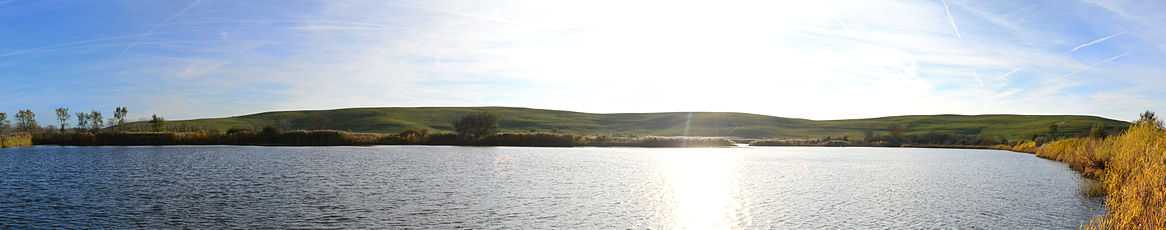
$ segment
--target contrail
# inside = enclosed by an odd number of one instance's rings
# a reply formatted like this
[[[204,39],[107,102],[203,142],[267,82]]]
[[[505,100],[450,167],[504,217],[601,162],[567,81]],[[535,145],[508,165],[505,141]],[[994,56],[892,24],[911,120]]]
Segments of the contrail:
[[[92,39],[68,42],[20,50],[11,51],[6,53],[0,53],[0,57],[6,57],[20,55],[37,52],[59,50],[57,49],[74,48],[81,47],[93,44],[130,38],[135,38],[144,36],[147,34],[132,34],[128,35],[109,37]]]
[[[962,39],[962,37],[959,31],[959,29],[950,11],[950,9],[948,5],[945,0],[941,0],[945,10],[945,12],[956,36],[958,37],[956,38]]]
[[[547,31],[564,32],[569,31],[566,29],[554,28],[550,28],[546,26],[534,26],[517,22],[503,18],[482,16],[481,15],[462,13],[453,11],[415,5],[409,6],[408,5],[389,3],[392,5],[397,7],[411,9],[427,11],[434,13],[449,15],[457,17],[491,22],[513,27],[526,29]]]
[[[1012,75],[1017,72],[1021,70],[1023,68],[1018,67],[1004,74],[999,76],[998,78],[1002,80],[1006,80]]]
[[[160,27],[164,24],[184,14],[189,10],[199,4],[202,0],[194,0],[189,4],[175,14],[156,24],[145,33],[147,37],[152,34]],[[118,55],[119,57],[135,46],[139,43],[140,39],[136,40],[125,47]]]
[[[1130,54],[1130,52],[1128,51],[1121,54],[1114,56],[1096,64],[1094,65],[1098,65],[1114,61]]]
[[[1105,41],[1115,37],[1123,35],[1126,32],[1121,32],[1100,38],[1094,40],[1077,46],[1073,48],[1070,52],[1070,53],[1075,52],[1083,48],[1085,48]]]
[[[1068,77],[1073,76],[1082,72],[1093,69],[1094,67],[1114,61],[1130,54],[1130,52],[1128,51],[1121,54],[1111,57],[1099,62],[1089,65],[1088,65],[1084,68],[1073,72],[1064,76],[1064,77]]]

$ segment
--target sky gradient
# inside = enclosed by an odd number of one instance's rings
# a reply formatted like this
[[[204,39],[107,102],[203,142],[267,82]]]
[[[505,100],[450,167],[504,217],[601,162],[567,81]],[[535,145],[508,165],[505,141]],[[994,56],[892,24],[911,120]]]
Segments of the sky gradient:
[[[977,1],[970,0],[900,1],[841,0],[837,1],[468,1],[128,0],[122,1],[0,0],[0,98],[0,112],[34,109],[43,124],[52,124],[52,108],[68,107],[75,111],[100,110],[108,114],[117,106],[128,106],[132,120],[156,113],[172,119],[230,116],[275,110],[326,109],[353,107],[425,106],[513,106],[593,112],[728,111],[814,119],[836,119],[915,114],[1085,114],[1132,121],[1143,110],[1166,110],[1166,13],[1166,2],[1121,0]]]

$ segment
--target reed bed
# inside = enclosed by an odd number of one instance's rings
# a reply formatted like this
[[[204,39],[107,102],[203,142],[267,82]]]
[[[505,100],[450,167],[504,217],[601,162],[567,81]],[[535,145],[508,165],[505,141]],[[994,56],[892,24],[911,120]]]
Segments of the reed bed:
[[[589,137],[581,138],[579,146],[608,147],[707,147],[718,147],[735,146],[736,143],[726,138],[714,137],[668,137],[658,136],[636,137],[618,137],[593,136]]]
[[[33,145],[32,139],[32,135],[25,133],[17,133],[15,134],[0,135],[0,148],[19,147],[25,147]]]
[[[852,146],[853,144],[848,141],[843,141],[839,140],[835,141],[831,141],[816,139],[767,139],[763,140],[757,140],[749,143],[750,146]]]
[[[1026,141],[1022,141],[1006,148],[1004,149],[1017,152],[1030,153],[1035,153],[1037,150],[1037,144],[1035,141],[1027,140]]]
[[[1122,134],[1103,139],[1091,138],[1082,138],[1062,140],[1045,144],[1036,151],[1037,156],[1065,162],[1088,177],[1097,178],[1106,196],[1107,214],[1094,219],[1084,228],[1091,229],[1166,229],[1166,132],[1153,123],[1139,123],[1132,126]]]

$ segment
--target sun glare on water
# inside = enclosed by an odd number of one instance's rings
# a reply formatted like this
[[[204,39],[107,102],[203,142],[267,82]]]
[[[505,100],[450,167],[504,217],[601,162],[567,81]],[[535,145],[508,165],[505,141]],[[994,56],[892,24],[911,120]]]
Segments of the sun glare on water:
[[[665,183],[665,204],[670,215],[667,220],[671,229],[741,229],[749,219],[748,213],[743,211],[745,205],[738,184],[740,157],[723,149],[693,149],[679,152],[663,153],[656,156],[657,171]]]

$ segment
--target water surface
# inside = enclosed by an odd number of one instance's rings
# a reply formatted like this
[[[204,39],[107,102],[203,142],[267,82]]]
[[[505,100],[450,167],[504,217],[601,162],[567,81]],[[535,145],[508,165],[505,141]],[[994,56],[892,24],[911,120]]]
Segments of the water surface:
[[[1079,177],[1064,165],[1025,154],[988,150],[777,147],[667,149],[659,148],[546,148],[389,146],[385,147],[43,147],[0,150],[0,228],[359,228],[590,229],[676,229],[794,228],[799,229],[911,228],[1072,229],[1102,211],[1100,200],[1081,197],[1078,191]]]

